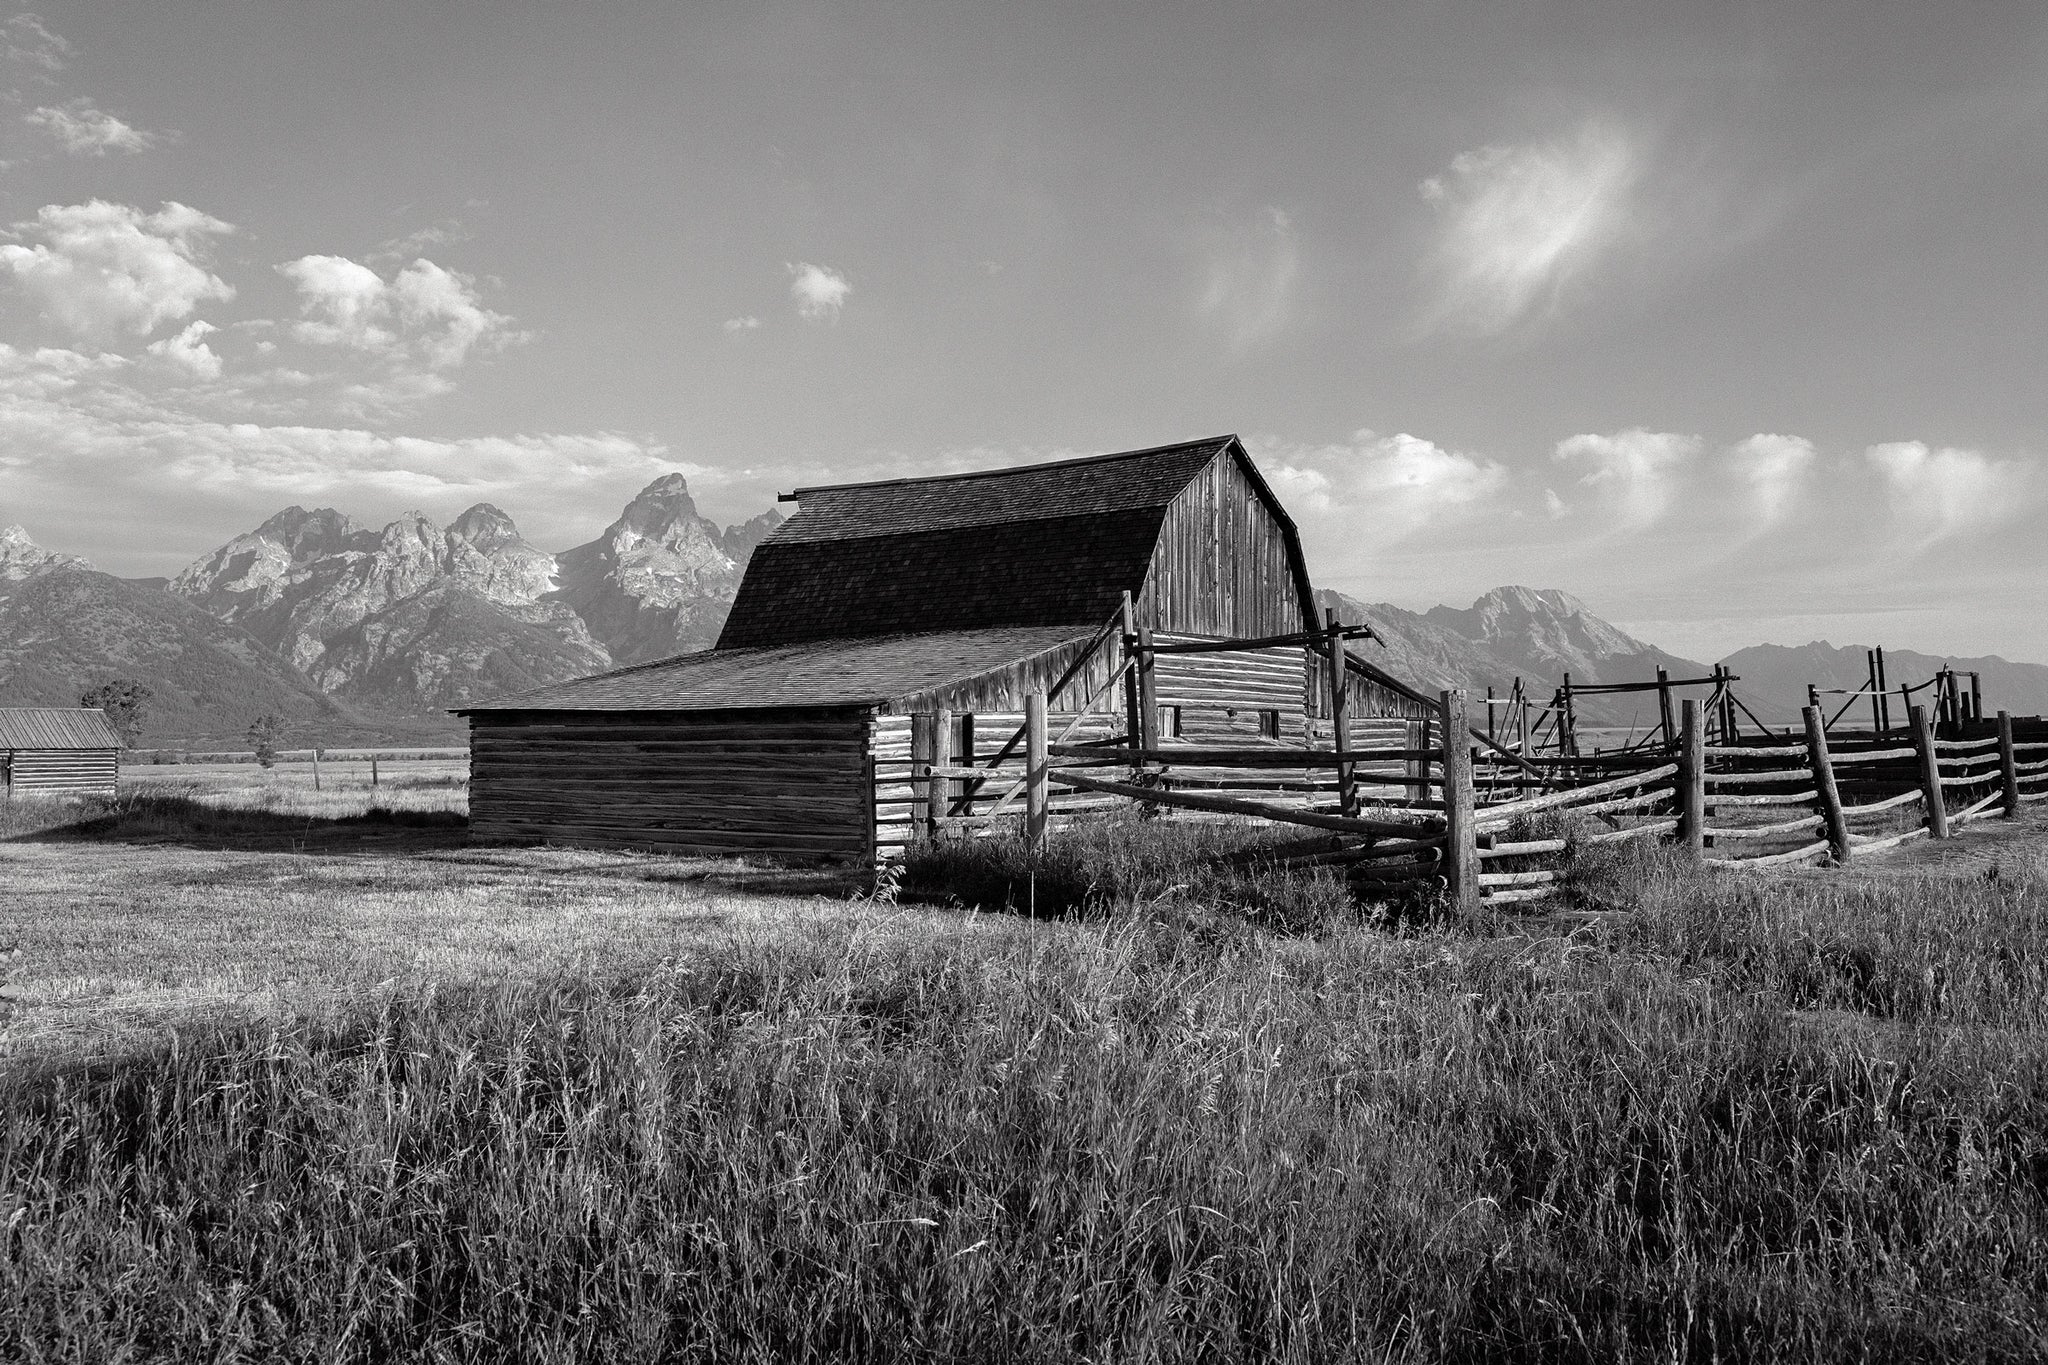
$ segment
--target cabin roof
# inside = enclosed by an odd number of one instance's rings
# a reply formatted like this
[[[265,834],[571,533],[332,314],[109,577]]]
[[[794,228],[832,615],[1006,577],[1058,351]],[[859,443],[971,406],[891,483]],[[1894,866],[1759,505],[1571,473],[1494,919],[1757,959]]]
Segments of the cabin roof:
[[[122,748],[124,744],[103,710],[77,708],[0,708],[0,750],[97,750]]]
[[[1066,626],[1036,626],[810,641],[788,645],[724,648],[683,655],[456,708],[456,714],[544,711],[676,711],[777,709],[886,704],[1000,671],[1064,646],[1083,647],[1096,637],[1094,631]]]
[[[804,640],[1005,627],[1099,624],[1117,611],[1123,593],[1141,590],[1168,505],[1214,458],[1238,446],[1237,437],[1225,435],[1160,447],[993,471],[801,489],[798,511],[755,549],[719,643],[720,649]]]

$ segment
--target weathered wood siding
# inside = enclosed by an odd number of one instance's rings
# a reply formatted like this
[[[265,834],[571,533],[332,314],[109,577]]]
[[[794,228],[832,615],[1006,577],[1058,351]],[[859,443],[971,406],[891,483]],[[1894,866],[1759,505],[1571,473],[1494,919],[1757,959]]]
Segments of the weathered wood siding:
[[[874,718],[870,740],[874,763],[874,802],[877,857],[895,858],[910,839],[918,794],[912,777],[912,718],[907,715],[879,715]],[[986,766],[1025,723],[1022,711],[953,715],[954,733],[950,741],[956,763],[971,758],[976,766]],[[982,788],[977,811],[984,811],[1026,774],[1024,748],[1021,740],[992,772],[993,776]],[[1055,829],[1085,811],[1110,809],[1125,802],[1056,787],[1049,801]],[[1109,715],[1099,711],[1082,716],[1066,742],[1077,743],[1104,739],[1124,732],[1121,704]],[[1065,731],[1077,712],[1048,712],[1048,729],[1053,736]],[[1021,793],[1006,809],[1022,819],[1026,809]],[[972,754],[961,752],[962,736],[972,734]]]
[[[782,858],[861,859],[868,849],[870,798],[867,764],[868,717],[865,707],[774,711],[674,713],[594,712],[478,712],[471,717],[470,811],[473,837],[488,840],[541,840],[586,846],[646,848],[690,854],[754,854]]]
[[[1137,606],[1139,621],[1156,630],[1216,637],[1256,638],[1297,632],[1317,624],[1303,571],[1290,552],[1286,529],[1233,456],[1227,451],[1219,455],[1169,504]]]
[[[13,795],[115,794],[118,787],[119,751],[112,749],[94,750],[24,750],[0,751],[0,783]]]

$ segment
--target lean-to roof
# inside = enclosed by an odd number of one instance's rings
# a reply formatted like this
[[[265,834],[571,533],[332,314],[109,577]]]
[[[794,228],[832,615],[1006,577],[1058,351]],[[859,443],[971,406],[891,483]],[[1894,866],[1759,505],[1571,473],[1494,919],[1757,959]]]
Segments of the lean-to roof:
[[[123,748],[122,740],[102,710],[73,708],[0,708],[0,750],[94,750]]]
[[[457,714],[540,711],[677,711],[774,709],[882,705],[998,672],[1056,650],[1071,658],[1095,638],[1095,630],[1068,626],[1037,626],[814,641],[786,645],[724,648],[674,657],[459,708]]]

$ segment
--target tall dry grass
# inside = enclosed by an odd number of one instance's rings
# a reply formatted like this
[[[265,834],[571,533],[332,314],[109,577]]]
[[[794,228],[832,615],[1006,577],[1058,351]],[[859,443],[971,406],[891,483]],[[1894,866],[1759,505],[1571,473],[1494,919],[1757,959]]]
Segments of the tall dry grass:
[[[1334,928],[1318,939],[1209,932],[1139,901],[1088,924],[922,942],[840,929],[731,944],[657,971],[400,998],[337,1028],[224,1030],[101,1067],[9,1078],[0,1094],[0,1357],[27,1359],[536,1360],[2040,1360],[2048,1342],[2048,1010],[2039,872],[1850,886],[1703,872],[1632,851],[1579,874],[1632,888],[1638,910],[1606,936]]]

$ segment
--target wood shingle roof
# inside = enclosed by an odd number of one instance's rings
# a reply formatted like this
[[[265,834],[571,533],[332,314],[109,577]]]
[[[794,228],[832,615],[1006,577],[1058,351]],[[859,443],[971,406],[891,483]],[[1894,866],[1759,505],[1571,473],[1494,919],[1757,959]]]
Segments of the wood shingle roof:
[[[1124,591],[1140,591],[1168,504],[1236,438],[1223,436],[1137,451],[988,472],[798,490],[799,510],[755,550],[719,643],[720,650],[821,639],[1059,624],[1095,626],[1115,612]]]

